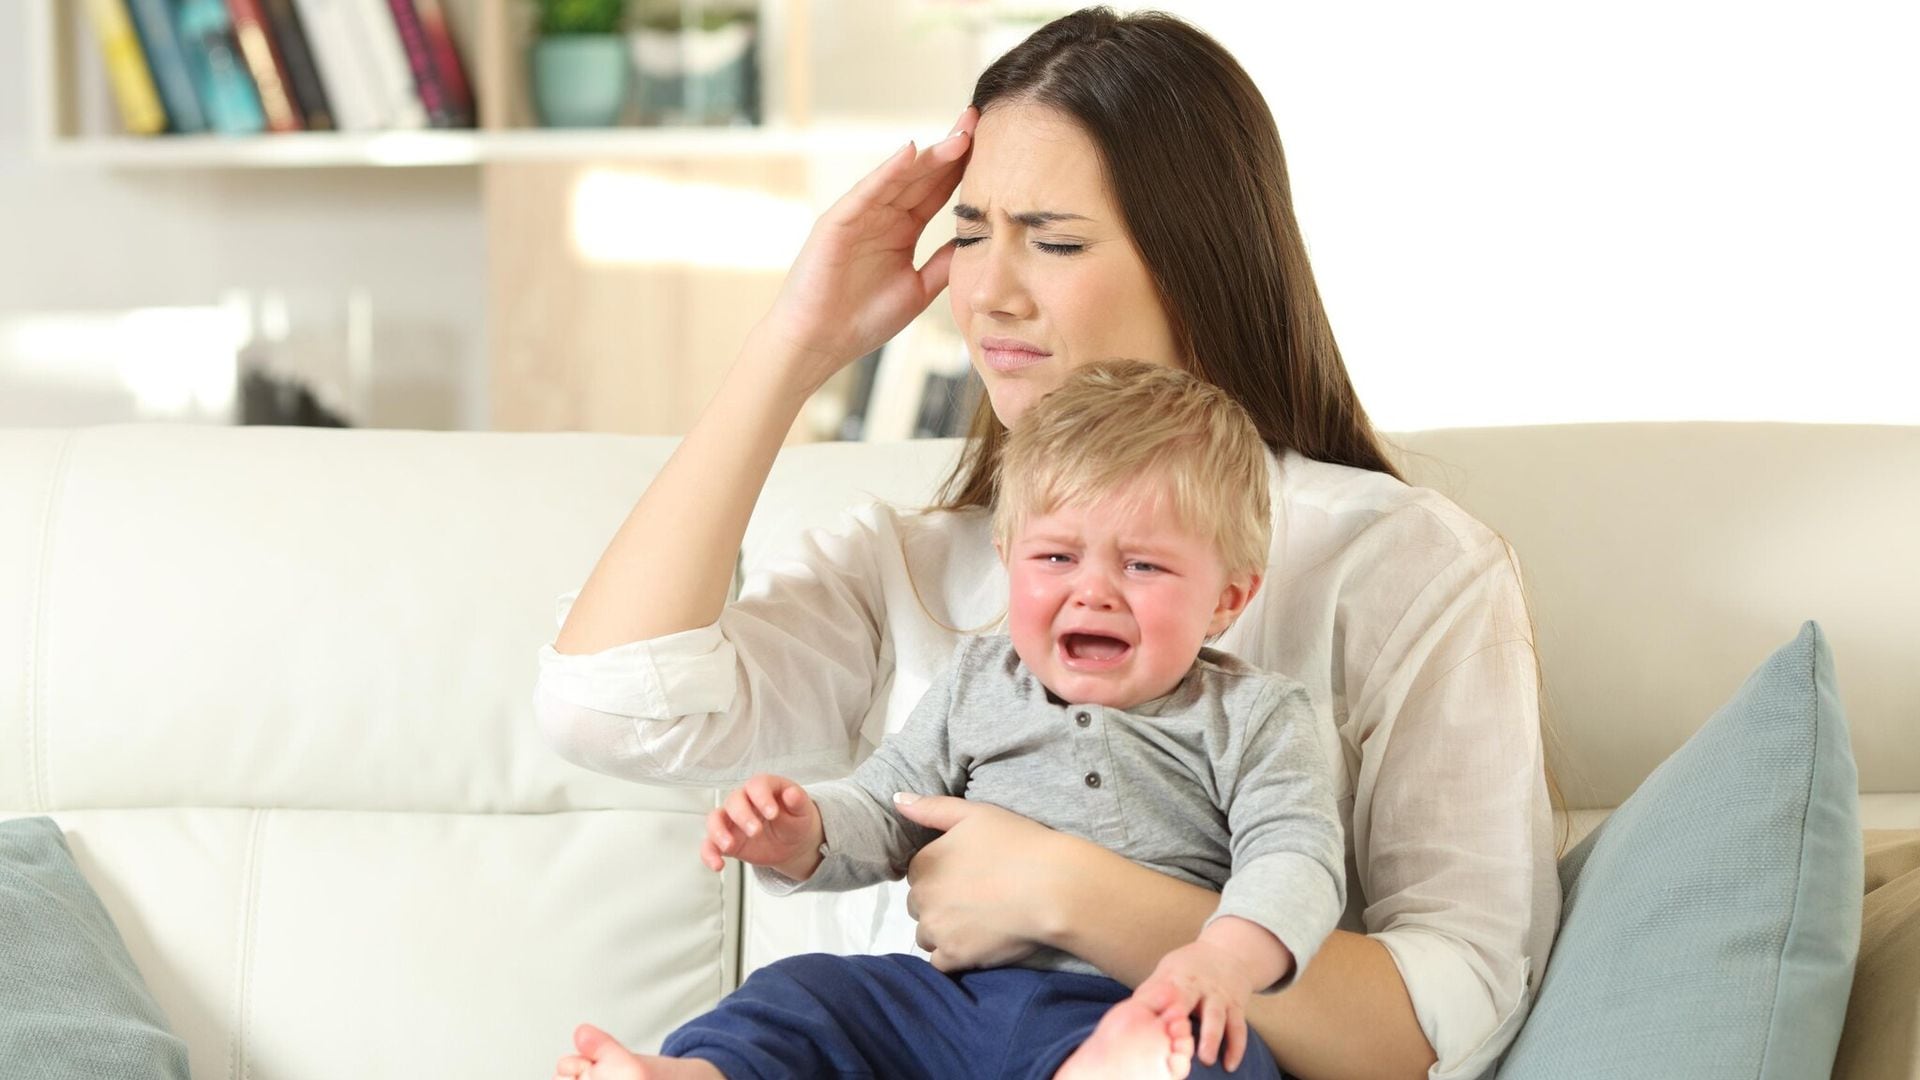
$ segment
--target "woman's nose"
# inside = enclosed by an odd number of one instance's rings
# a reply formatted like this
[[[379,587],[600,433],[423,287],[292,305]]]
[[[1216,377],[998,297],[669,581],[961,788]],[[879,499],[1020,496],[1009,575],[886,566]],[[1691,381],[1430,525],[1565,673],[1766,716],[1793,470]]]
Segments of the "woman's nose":
[[[1023,319],[1033,316],[1033,305],[1022,280],[1016,254],[1009,252],[1011,241],[989,238],[977,246],[983,249],[977,256],[977,270],[969,296],[970,308],[977,314]]]

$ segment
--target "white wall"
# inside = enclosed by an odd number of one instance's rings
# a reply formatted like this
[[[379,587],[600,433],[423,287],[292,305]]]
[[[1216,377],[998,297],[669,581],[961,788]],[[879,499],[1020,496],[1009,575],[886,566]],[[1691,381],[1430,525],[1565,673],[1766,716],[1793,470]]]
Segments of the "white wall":
[[[1237,0],[1166,0],[1228,43],[1271,100],[1288,154],[1297,209],[1350,371],[1373,417],[1385,428],[1628,419],[1748,419],[1920,423],[1920,6],[1909,0],[1839,0],[1827,3],[1618,0],[1608,3],[1244,3]]]
[[[145,307],[214,305],[230,289],[281,289],[316,302],[363,288],[372,300],[375,379],[372,421],[380,426],[475,427],[486,424],[484,232],[477,171],[469,169],[117,170],[84,165],[50,165],[35,159],[32,146],[34,94],[26,4],[0,3],[0,317],[38,311],[95,312]],[[34,385],[14,380],[4,384],[9,417],[35,413]],[[81,416],[48,400],[45,414],[50,422],[73,422]],[[115,419],[109,400],[94,408],[93,419]]]

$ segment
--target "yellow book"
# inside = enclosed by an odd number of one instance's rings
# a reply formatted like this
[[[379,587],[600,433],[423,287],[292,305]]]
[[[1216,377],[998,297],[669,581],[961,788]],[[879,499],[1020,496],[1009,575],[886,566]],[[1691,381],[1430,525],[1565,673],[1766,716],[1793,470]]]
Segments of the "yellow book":
[[[87,0],[87,10],[105,59],[105,64],[125,128],[129,133],[150,135],[164,132],[167,121],[148,63],[124,0]]]

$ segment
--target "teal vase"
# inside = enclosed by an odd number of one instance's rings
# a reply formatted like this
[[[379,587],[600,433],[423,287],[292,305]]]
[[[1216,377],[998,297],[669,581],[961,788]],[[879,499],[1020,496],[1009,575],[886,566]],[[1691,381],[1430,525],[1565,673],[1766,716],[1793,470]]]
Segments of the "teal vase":
[[[543,125],[551,127],[610,127],[618,121],[626,103],[630,79],[628,52],[622,37],[613,33],[544,36],[533,45],[531,60],[534,105]]]

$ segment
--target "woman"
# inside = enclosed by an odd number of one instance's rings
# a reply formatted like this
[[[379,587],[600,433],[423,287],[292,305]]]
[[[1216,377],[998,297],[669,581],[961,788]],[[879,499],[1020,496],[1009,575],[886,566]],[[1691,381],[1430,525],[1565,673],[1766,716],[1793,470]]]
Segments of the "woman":
[[[1514,1036],[1545,960],[1560,903],[1538,725],[1536,666],[1519,582],[1504,542],[1439,495],[1400,482],[1356,399],[1327,324],[1290,205],[1282,152],[1269,110],[1243,71],[1216,42],[1174,18],[1086,9],[1045,26],[984,72],[953,136],[922,151],[905,146],[823,215],[721,390],[610,543],[544,656],[537,703],[548,738],[572,761],[643,781],[731,785],[760,770],[810,779],[847,772],[856,746],[900,725],[961,631],[993,627],[1006,589],[986,528],[1001,435],[1072,366],[1115,354],[1183,366],[1228,390],[1250,411],[1274,455],[1275,541],[1267,588],[1219,647],[1306,683],[1323,718],[1347,835],[1350,903],[1339,930],[1290,991],[1256,1002],[1248,1017],[1289,1073],[1305,1079],[1478,1076]],[[898,952],[912,936],[946,970],[1005,963],[1043,945],[1066,949],[1133,985],[1198,930],[1217,897],[988,805],[928,797],[907,812],[945,834],[916,857],[905,896],[826,947]],[[756,578],[728,605],[733,556],[783,437],[805,399],[839,368],[887,340],[945,289],[987,393],[939,513],[865,507],[836,532],[811,534],[797,561]],[[958,187],[956,239],[915,270],[914,241]]]

